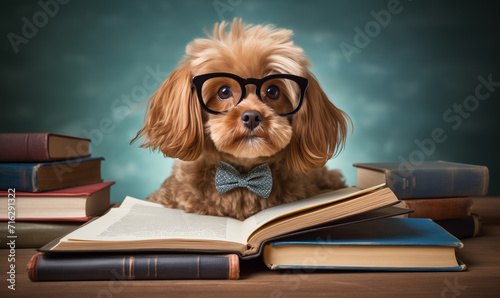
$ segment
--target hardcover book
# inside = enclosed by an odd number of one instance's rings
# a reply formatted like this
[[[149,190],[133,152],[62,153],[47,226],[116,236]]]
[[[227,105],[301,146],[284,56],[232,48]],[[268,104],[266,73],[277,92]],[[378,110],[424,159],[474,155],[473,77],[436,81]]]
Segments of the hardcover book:
[[[434,220],[457,218],[468,218],[471,214],[473,203],[472,199],[468,197],[457,197],[455,198],[437,198],[415,199],[404,199],[397,206],[414,210],[414,212],[408,214],[408,218],[428,218]]]
[[[54,162],[38,163],[0,163],[0,189],[4,190],[13,189],[17,191],[38,192],[56,189],[102,182],[101,175],[101,161],[104,158],[95,158],[87,157],[75,159]]]
[[[396,195],[399,199],[418,198],[454,197],[469,196],[483,196],[487,193],[489,181],[489,174],[487,166],[481,166],[441,161],[431,162],[423,162],[418,165],[408,165],[404,163],[355,163],[354,166],[357,167],[357,187],[362,188],[369,187],[376,184],[385,183]]]
[[[160,280],[183,279],[239,279],[239,258],[236,254],[220,255],[192,255],[158,254],[153,255],[143,254],[104,254],[98,255],[94,254],[60,255],[38,253],[32,257],[27,266],[28,275],[31,281],[72,281],[95,280]]]
[[[482,219],[480,215],[473,213],[469,217],[465,218],[457,218],[437,220],[435,222],[445,229],[450,233],[456,237],[460,239],[474,237],[478,236],[481,232],[482,223]]]
[[[16,248],[38,248],[54,240],[55,239],[67,234],[81,226],[82,222],[30,222],[18,221],[16,217],[16,223],[10,226],[15,228],[15,234],[9,233],[8,222],[0,222],[0,239],[4,239],[8,240],[8,236],[16,235],[15,242]],[[10,248],[8,245],[8,241],[0,241],[0,248]]]
[[[299,269],[373,270],[406,271],[464,271],[466,266],[456,259],[455,249],[464,247],[461,242],[432,221],[428,219],[394,218],[387,218],[377,220],[332,228],[302,235],[284,238],[266,245],[263,252],[263,260],[270,269]]]
[[[98,215],[110,208],[110,187],[114,182],[99,183],[56,190],[44,192],[35,193],[15,191],[15,209],[17,221],[38,221],[42,220],[49,221],[57,220],[62,221],[88,220],[92,216]],[[6,220],[9,218],[8,213],[8,191],[0,190],[0,220]]]
[[[86,157],[90,156],[89,149],[90,139],[82,138],[50,133],[0,133],[0,152],[3,152],[0,156],[0,162],[43,162]]]
[[[368,218],[381,215],[368,215],[372,211],[395,204],[399,202],[390,189],[378,186],[368,189],[346,188],[320,195],[315,197],[273,207],[261,211],[243,221],[232,218],[186,213],[182,210],[166,208],[158,204],[127,197],[119,208],[112,208],[110,212],[41,249],[46,252],[67,251],[121,251],[140,250],[161,251],[166,250],[177,251],[232,252],[248,258],[258,256],[262,244],[269,239],[300,230],[306,230],[356,215],[366,214]],[[396,208],[398,214],[408,210]],[[389,217],[395,214],[384,214]]]

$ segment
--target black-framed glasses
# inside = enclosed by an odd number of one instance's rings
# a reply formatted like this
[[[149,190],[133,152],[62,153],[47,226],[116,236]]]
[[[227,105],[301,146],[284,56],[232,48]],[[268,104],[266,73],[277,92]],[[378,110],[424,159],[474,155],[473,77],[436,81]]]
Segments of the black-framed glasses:
[[[193,76],[192,83],[196,89],[199,101],[202,107],[208,112],[214,114],[218,114],[229,111],[246,98],[246,85],[255,85],[255,92],[258,98],[281,116],[287,116],[296,113],[300,108],[303,102],[304,96],[309,83],[308,79],[290,74],[276,74],[267,76],[261,79],[249,78],[245,79],[230,73],[210,73],[201,75]]]

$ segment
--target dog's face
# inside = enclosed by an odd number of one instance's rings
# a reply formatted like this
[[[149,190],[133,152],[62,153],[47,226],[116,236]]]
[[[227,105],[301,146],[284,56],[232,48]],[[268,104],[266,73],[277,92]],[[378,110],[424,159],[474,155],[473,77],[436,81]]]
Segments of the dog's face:
[[[307,69],[310,64],[302,50],[290,41],[291,31],[259,26],[247,26],[236,20],[231,25],[230,32],[226,32],[226,23],[216,24],[212,36],[206,39],[196,39],[186,47],[186,56],[179,67],[171,74],[150,99],[144,126],[136,137],[145,136],[143,146],[161,150],[167,156],[190,160],[197,159],[207,147],[205,142],[212,142],[217,151],[229,154],[236,158],[245,159],[275,156],[279,152],[283,152],[290,170],[303,171],[323,166],[330,157],[343,147],[347,126],[347,116],[330,102],[311,73]],[[282,74],[306,78],[310,82],[304,97],[298,82],[287,78],[273,78]],[[196,86],[192,85],[193,77],[207,74],[217,74]],[[301,99],[303,103],[294,114],[287,113],[297,108]]]
[[[301,90],[298,84],[293,80],[278,76],[267,76],[262,80],[249,79],[255,84],[245,85],[250,81],[230,74],[218,73],[217,77],[209,78],[196,86],[200,103],[209,114],[204,129],[217,150],[239,158],[254,158],[272,156],[286,147],[290,142],[292,135],[291,119],[286,115],[299,105]],[[236,68],[232,73],[237,73]]]

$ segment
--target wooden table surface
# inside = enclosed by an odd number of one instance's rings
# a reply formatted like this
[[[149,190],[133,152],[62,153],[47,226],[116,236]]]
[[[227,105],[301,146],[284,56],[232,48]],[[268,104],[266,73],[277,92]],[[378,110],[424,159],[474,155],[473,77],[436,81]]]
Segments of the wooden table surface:
[[[500,297],[500,197],[474,198],[474,212],[480,214],[484,220],[481,236],[463,240],[465,247],[457,251],[458,256],[467,265],[468,271],[462,272],[362,272],[317,271],[313,272],[269,271],[259,259],[241,263],[240,280],[217,280],[203,281],[195,280],[175,281],[171,280],[161,281],[120,281],[116,280],[85,282],[30,282],[25,271],[26,264],[35,253],[35,249],[16,249],[16,291],[7,289],[8,250],[0,250],[0,297],[138,297],[142,298],[153,297],[297,297],[388,297]]]

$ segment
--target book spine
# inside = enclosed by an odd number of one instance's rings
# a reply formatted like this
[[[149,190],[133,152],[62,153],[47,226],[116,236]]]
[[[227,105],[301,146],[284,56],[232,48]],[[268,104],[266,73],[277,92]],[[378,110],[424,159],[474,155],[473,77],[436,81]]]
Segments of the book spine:
[[[29,162],[35,162],[50,161],[50,158],[48,148],[48,143],[49,133],[17,133],[13,134],[8,133],[0,135],[0,150],[2,153],[0,156],[0,162],[14,162],[18,161]]]
[[[15,235],[17,236],[16,241],[16,248],[38,248],[46,244],[59,237],[67,234],[79,227],[83,223],[79,222],[60,222],[56,223],[46,222],[25,222],[19,221],[16,217]],[[8,226],[6,222],[0,222],[0,239],[7,239],[8,231]],[[7,241],[2,241],[0,244],[0,249],[8,248]]]
[[[438,198],[416,199],[405,199],[401,201],[406,208],[416,211],[408,214],[408,218],[428,218],[433,220],[437,220],[453,218],[465,218],[470,216],[471,214],[473,202],[471,198],[467,197],[459,197],[455,198]]]
[[[28,275],[31,281],[73,281],[96,280],[160,280],[183,279],[239,279],[239,260],[236,254],[224,255],[98,255],[74,255],[66,256],[40,253],[32,257],[27,267]]]
[[[473,196],[484,196],[487,192],[489,179],[489,175],[487,167],[478,167],[474,168],[457,168],[435,169],[414,169],[410,171],[386,170],[386,181],[387,185],[396,195],[399,199],[420,198],[452,197]]]
[[[35,192],[39,191],[37,184],[37,172],[41,165],[31,166],[17,166],[9,164],[0,164],[0,189],[16,189],[16,191],[20,191]]]
[[[477,214],[473,214],[467,218],[458,218],[450,219],[436,220],[435,222],[454,236],[459,239],[469,238],[478,236],[481,231],[482,221],[481,217]]]

